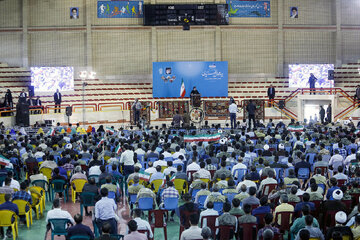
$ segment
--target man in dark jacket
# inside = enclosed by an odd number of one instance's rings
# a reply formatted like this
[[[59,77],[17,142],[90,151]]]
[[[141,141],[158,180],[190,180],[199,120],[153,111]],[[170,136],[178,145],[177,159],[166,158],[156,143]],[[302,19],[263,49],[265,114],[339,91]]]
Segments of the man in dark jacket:
[[[269,98],[269,107],[271,107],[273,103],[275,96],[275,89],[272,84],[271,84],[267,91],[267,94]]]
[[[255,115],[256,107],[254,103],[253,104],[253,100],[250,100],[248,105],[247,105],[246,109],[248,113],[249,129],[251,129],[251,121],[253,121],[253,125],[255,128]]]
[[[59,93],[59,89],[58,88],[54,94],[55,110],[54,112],[57,113],[57,109],[60,114],[61,111],[61,107],[60,109],[62,98],[62,96],[60,92]]]

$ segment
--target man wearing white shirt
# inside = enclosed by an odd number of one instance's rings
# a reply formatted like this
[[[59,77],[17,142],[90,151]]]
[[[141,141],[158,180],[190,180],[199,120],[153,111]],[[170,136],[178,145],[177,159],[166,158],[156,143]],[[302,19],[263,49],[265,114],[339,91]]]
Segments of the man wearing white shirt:
[[[211,202],[208,202],[206,206],[207,208],[203,211],[200,213],[200,223],[202,218],[202,217],[209,216],[219,216],[219,215],[218,211],[217,211],[213,209],[214,205],[214,203],[210,201]],[[200,227],[204,227],[207,226],[207,222],[205,218],[203,221],[203,225]]]
[[[176,173],[177,171],[178,170],[174,167],[173,166],[173,162],[169,161],[167,163],[167,167],[163,172],[163,173],[165,176],[170,175],[171,171],[172,172]]]
[[[89,176],[92,175],[98,175],[98,176],[102,173],[100,169],[100,166],[96,165],[92,167],[89,169]]]
[[[200,166],[197,164],[195,160],[193,160],[192,163],[187,166],[186,172],[192,171],[196,171],[200,170]]]
[[[149,182],[151,183],[155,180],[159,180],[164,179],[164,175],[165,174],[161,173],[161,166],[157,166],[156,168],[156,172],[152,174]]]
[[[356,149],[352,148],[351,150],[351,154],[346,157],[344,161],[344,165],[348,168],[352,160],[356,160]]]
[[[165,158],[172,157],[172,153],[171,155],[169,148],[167,146],[166,149],[162,154],[164,157]]]
[[[257,188],[257,186],[255,182],[248,179],[247,178],[245,175],[245,180],[241,182],[239,182],[236,188],[237,191],[240,191],[242,185],[245,185],[247,187],[247,191],[248,191],[250,187],[255,187],[256,190]]]
[[[232,100],[231,104],[229,106],[230,119],[231,125],[231,129],[237,128],[236,127],[236,117],[237,109],[237,105],[236,105],[234,100]]]
[[[198,227],[199,220],[199,216],[197,214],[193,214],[189,216],[191,227],[181,233],[181,235],[180,240],[187,240],[198,239],[202,239],[201,233],[202,231],[202,229]]]
[[[237,164],[233,166],[232,171],[231,170],[233,177],[235,177],[236,179],[239,177],[234,175],[235,171],[235,170],[240,169],[247,169],[247,166],[246,165],[241,162],[243,162],[243,158],[241,157],[238,158],[238,162]],[[237,174],[238,176],[238,173]]]
[[[124,175],[128,175],[134,172],[134,153],[131,149],[129,145],[125,144],[124,147],[124,149],[126,149],[121,155],[120,160],[120,164],[124,164]]]
[[[155,161],[153,165],[154,167],[161,166],[167,166],[167,162],[164,160],[164,156],[165,155],[161,154],[160,153],[159,160]]]
[[[74,226],[75,222],[73,218],[68,211],[64,210],[62,210],[60,206],[60,202],[59,198],[55,198],[53,201],[53,209],[48,211],[46,218],[47,227],[45,235],[46,236],[48,232],[51,228],[49,221],[49,220],[54,219],[68,219]]]
[[[343,156],[339,154],[338,148],[337,150],[336,148],[335,153],[331,158],[329,162],[329,166],[332,166],[333,168],[339,166],[339,165],[343,165]]]
[[[145,152],[142,148],[142,147],[141,143],[138,143],[138,147],[135,151],[135,154],[136,152],[138,156],[141,155],[145,156]]]
[[[153,163],[152,162],[148,162],[148,168],[144,171],[147,173],[151,175],[152,174],[156,173],[156,170],[154,166],[153,168]]]
[[[38,149],[37,147],[37,151],[34,155],[35,158],[42,158],[45,154],[45,153],[41,151],[43,150],[39,147]]]
[[[196,173],[199,177],[201,179],[210,179],[211,177],[211,175],[209,171],[205,169],[206,164],[204,164],[206,163],[202,161],[200,164],[200,168]]]
[[[11,179],[10,188],[17,189],[19,192],[20,188],[20,185],[18,181],[14,179],[13,178],[13,173],[14,172],[10,171],[7,173],[7,177]],[[5,186],[5,181],[4,181],[2,186]]]
[[[339,166],[338,169],[337,175],[336,173],[333,177],[337,179],[338,180],[346,180],[346,181],[348,180],[348,176],[343,173],[344,168],[342,167],[344,166]]]
[[[149,223],[145,220],[141,219],[142,211],[139,209],[135,209],[134,212],[134,216],[133,221],[134,219],[137,223],[137,227],[138,226],[137,230],[148,230],[149,232],[149,236],[146,237],[153,239],[153,233]]]
[[[173,159],[178,159],[181,154],[184,158],[185,158],[184,154],[180,152],[180,146],[177,146],[175,149],[176,152],[173,154],[172,155]]]

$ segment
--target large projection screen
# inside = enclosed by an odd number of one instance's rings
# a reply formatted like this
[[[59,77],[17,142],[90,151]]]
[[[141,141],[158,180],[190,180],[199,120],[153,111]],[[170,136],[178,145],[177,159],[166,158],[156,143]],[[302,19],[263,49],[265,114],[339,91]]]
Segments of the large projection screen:
[[[34,88],[35,92],[55,92],[58,88],[60,92],[61,91],[74,91],[74,67],[31,67],[31,84]]]
[[[334,64],[289,64],[289,87],[306,88],[310,88],[309,81],[311,72],[317,79],[315,86],[317,88],[334,88],[334,80],[329,80],[328,78],[329,70],[334,70]]]

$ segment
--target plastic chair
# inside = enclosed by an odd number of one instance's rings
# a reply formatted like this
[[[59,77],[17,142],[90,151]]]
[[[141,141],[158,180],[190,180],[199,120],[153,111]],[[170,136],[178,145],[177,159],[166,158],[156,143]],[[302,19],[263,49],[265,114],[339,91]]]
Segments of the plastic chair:
[[[56,179],[51,182],[52,187],[52,199],[54,199],[56,193],[63,193],[64,195],[64,201],[66,204],[66,199],[68,199],[68,191],[66,185],[66,181],[64,180],[58,179]]]
[[[95,206],[95,198],[96,194],[92,192],[82,192],[80,195],[81,200],[80,207],[80,211],[82,217],[83,215],[83,208],[86,207]]]
[[[152,186],[153,184],[154,190],[152,190],[156,193],[157,193],[162,185],[163,185],[164,181],[163,179],[156,179],[158,180],[153,180],[151,183]]]
[[[54,236],[57,235],[63,235],[67,236],[67,224],[71,222],[70,221],[69,219],[57,218],[55,219],[50,219],[48,220],[51,226],[51,240],[54,240]]]
[[[44,199],[43,195],[37,200],[39,200],[36,204],[37,198],[36,199],[35,194],[31,194],[32,198],[32,203],[33,201],[32,207],[35,208],[36,216],[38,220],[41,213],[42,216],[43,214],[43,197]]]
[[[15,240],[18,235],[18,217],[15,212],[8,210],[0,210],[0,217],[1,215],[0,222],[0,227],[11,227],[12,230],[13,240]]]
[[[164,201],[164,209],[167,210],[174,210],[178,208],[178,198],[165,198]]]
[[[272,190],[276,189],[276,188],[278,184],[274,183],[272,184],[265,184],[263,187],[261,194],[261,196],[268,195]]]
[[[197,172],[196,170],[189,170],[191,171],[187,171],[187,178],[190,179],[190,182],[194,181],[193,180],[193,174]]]
[[[201,220],[201,224],[200,226],[202,229],[205,219],[206,221],[206,226],[210,228],[212,232],[213,236],[213,239],[215,239],[216,228],[215,224],[216,222],[216,218],[219,216],[217,215],[212,215],[208,216],[202,216]]]
[[[52,170],[53,169],[44,167],[40,169],[40,172],[45,176],[46,176],[48,181],[50,181],[52,178]]]
[[[0,204],[4,203],[5,201],[5,193],[1,194],[0,195]]]
[[[243,239],[250,240],[256,240],[257,236],[257,224],[253,223],[241,223],[243,224],[239,224],[239,236],[241,240]]]
[[[137,203],[136,202],[137,196],[137,194],[129,194],[130,202],[128,203],[133,204]]]
[[[188,185],[186,180],[182,179],[174,179],[174,185],[175,189],[179,192],[179,195],[182,195],[183,192],[184,194],[188,192]]]
[[[275,216],[275,224],[278,225],[279,230],[284,233],[286,232],[284,231],[288,231],[288,239],[290,239],[290,227],[292,223],[292,219],[294,214],[294,212],[289,211],[286,211],[282,212],[277,212]],[[278,221],[280,215],[281,217],[281,224],[278,224]]]
[[[153,198],[149,197],[144,197],[146,198],[139,198],[138,203],[138,208],[144,211],[153,210]]]
[[[223,204],[225,203],[221,202],[214,202],[214,206],[213,209],[217,211],[218,211],[219,215],[221,215],[223,208]]]
[[[24,200],[18,199],[14,200],[13,199],[13,203],[17,205],[19,210],[19,215],[25,215],[27,227],[28,229],[32,223],[32,209],[30,203]]]
[[[222,240],[226,240],[233,239],[233,237],[231,237],[231,234],[232,232],[234,237],[235,235],[235,226],[218,226],[217,229],[219,229],[219,239]]]
[[[167,225],[165,221],[164,220],[164,214],[168,213],[167,212],[167,210],[163,210],[157,209],[159,210],[149,210],[148,221],[149,222],[153,233],[154,233],[155,228],[163,228],[164,232],[164,236],[165,240],[167,240]],[[154,214],[154,222],[152,222],[152,217]]]
[[[310,170],[307,168],[299,168],[298,173],[298,178],[301,179],[305,180],[309,179]]]
[[[116,234],[111,234],[110,236],[113,238],[117,239],[115,240],[120,240],[124,239],[124,235]]]
[[[205,202],[207,197],[209,196],[206,195],[200,195],[198,199],[198,204],[200,209],[204,209],[205,206],[204,205]]]
[[[325,232],[328,227],[334,227],[336,223],[335,220],[335,216],[337,211],[326,211],[324,215],[324,219],[323,224],[324,224],[323,228]]]
[[[180,211],[180,223],[179,238],[180,240],[181,234],[184,230],[185,229],[189,228],[190,226],[190,216],[193,214],[200,214],[196,211],[191,212],[187,211],[181,212],[183,213],[182,215]]]
[[[36,180],[31,183],[34,186],[40,187],[44,190],[46,194],[45,195],[45,200],[50,201],[51,201],[51,188],[50,190],[51,186],[47,181],[43,180]],[[44,203],[44,208],[45,206],[45,201]],[[44,189],[48,189],[47,191]]]
[[[77,235],[70,237],[70,240],[90,240],[90,236],[84,235]]]
[[[242,180],[245,175],[247,171],[247,169],[236,169],[234,172],[233,176],[237,179],[236,182],[237,183],[241,181],[242,181]]]
[[[254,215],[257,219],[257,221],[258,229],[259,229],[263,228],[265,225],[264,216],[265,218],[266,213],[261,213],[263,214],[253,214],[253,217]]]
[[[76,179],[72,181],[71,184],[72,200],[74,204],[76,201],[76,193],[81,193],[83,188],[85,184],[86,182],[87,184],[87,180],[83,179]],[[74,188],[75,186],[75,190]]]

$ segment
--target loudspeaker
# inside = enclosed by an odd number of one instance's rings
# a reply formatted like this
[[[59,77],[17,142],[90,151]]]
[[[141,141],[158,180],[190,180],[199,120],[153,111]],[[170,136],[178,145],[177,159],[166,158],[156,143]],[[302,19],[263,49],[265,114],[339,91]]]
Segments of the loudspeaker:
[[[280,109],[284,109],[285,107],[285,101],[284,100],[280,100],[279,103],[279,107]]]
[[[34,86],[29,86],[28,89],[29,97],[33,97],[35,93],[34,92]]]
[[[66,106],[66,116],[71,116],[72,114],[72,107],[68,106],[67,108]]]
[[[29,106],[27,103],[19,102],[16,107],[16,125],[23,126],[29,126]]]
[[[328,80],[334,80],[334,70],[328,70]]]

